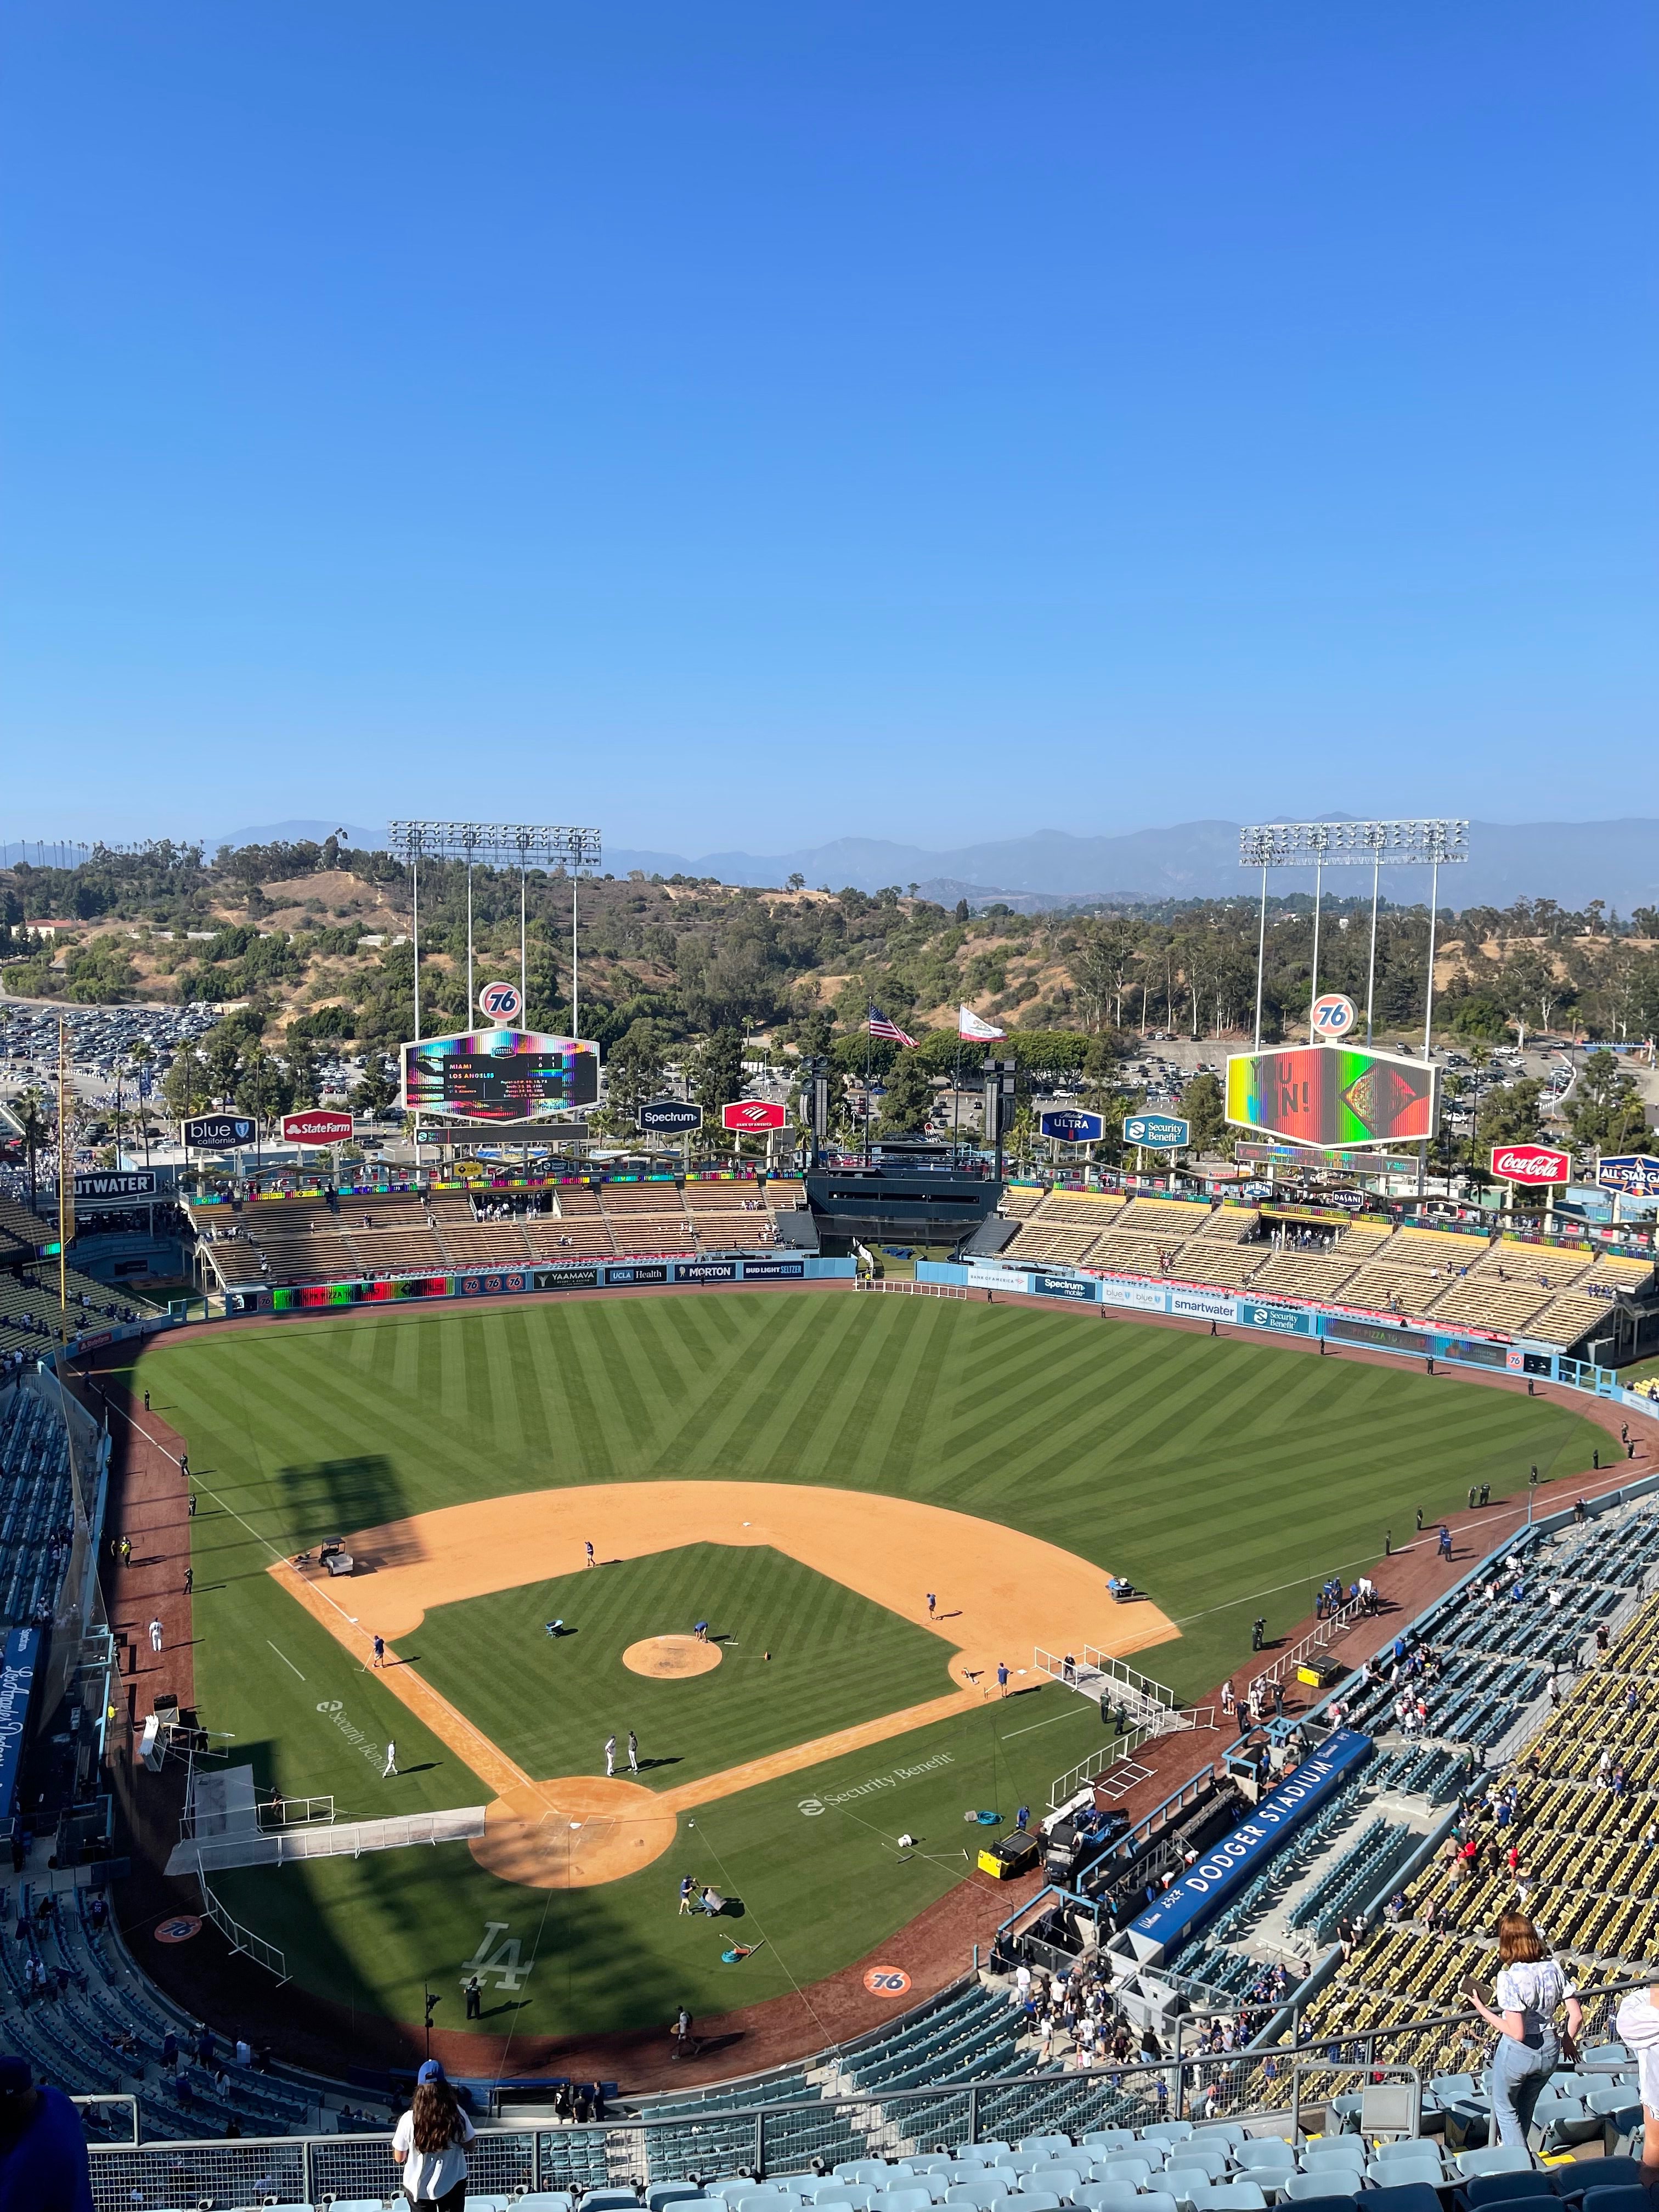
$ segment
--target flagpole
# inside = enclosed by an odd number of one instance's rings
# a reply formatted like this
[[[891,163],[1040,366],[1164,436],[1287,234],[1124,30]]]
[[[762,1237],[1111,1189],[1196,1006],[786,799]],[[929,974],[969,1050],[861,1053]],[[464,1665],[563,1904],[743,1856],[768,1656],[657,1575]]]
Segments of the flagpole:
[[[874,1015],[873,1002],[866,1002],[866,1044],[864,1064],[865,1125],[863,1154],[863,1165],[870,1165],[871,1106],[869,1047]]]

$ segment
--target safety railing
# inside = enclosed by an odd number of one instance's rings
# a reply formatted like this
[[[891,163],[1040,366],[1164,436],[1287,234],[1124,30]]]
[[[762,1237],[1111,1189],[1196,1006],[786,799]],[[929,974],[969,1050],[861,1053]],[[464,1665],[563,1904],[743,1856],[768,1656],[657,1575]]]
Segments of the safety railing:
[[[284,1953],[236,1921],[219,1900],[204,1877],[198,1874],[205,1916],[225,1937],[233,1952],[250,1957],[276,1976],[280,1985],[289,1979]]]

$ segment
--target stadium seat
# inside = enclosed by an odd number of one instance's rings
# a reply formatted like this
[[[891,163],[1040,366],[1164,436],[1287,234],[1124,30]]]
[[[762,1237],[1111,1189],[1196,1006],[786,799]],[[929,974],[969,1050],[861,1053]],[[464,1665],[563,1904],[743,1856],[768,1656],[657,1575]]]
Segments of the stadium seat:
[[[1188,2140],[1194,2133],[1194,2123],[1183,2120],[1175,2120],[1158,2123],[1141,2130],[1141,2140],[1147,2143],[1160,2143],[1172,2148]]]
[[[976,2212],[988,2212],[994,2201],[1006,2193],[999,2183],[988,2179],[976,2181],[954,2182],[946,2186],[945,2199],[946,2205],[972,2206]]]
[[[1126,2180],[1097,2180],[1082,2184],[1073,2196],[1073,2203],[1088,2212],[1138,2212],[1146,2200],[1139,2195],[1133,2184]]]
[[[1213,2184],[1213,2179],[1204,2166],[1176,2164],[1167,2167],[1158,2177],[1162,2187],[1174,2197],[1178,2204],[1190,2207],[1198,2205]]]
[[[1521,2146],[1492,2143],[1455,2154],[1459,2173],[1467,2178],[1478,2176],[1528,2172],[1535,2171],[1531,2154]]]
[[[632,2189],[609,2188],[592,2191],[583,2199],[590,2212],[636,2212],[638,2197]],[[769,2193],[758,2185],[750,2185],[742,2191],[744,2196],[753,2196],[757,2203],[763,2201]],[[736,2201],[735,2195],[726,2197],[727,2204],[732,2204]]]
[[[890,2172],[884,2160],[864,2159],[837,2163],[832,2170],[833,2179],[837,2181],[868,2184],[872,2186],[884,2185]]]
[[[1023,2191],[1017,2194],[1010,2193],[994,2197],[988,2212],[1060,2212],[1060,2198],[1052,2192],[1044,2191]]]
[[[1070,2201],[1090,2172],[1088,2165],[1064,2166],[1057,2161],[1052,2164],[1046,2163],[1033,2170],[1026,2185],[1027,2190],[1038,2187],[1049,2191],[1064,2201]],[[890,2204],[893,2203],[894,2192],[890,2194]]]
[[[1261,2184],[1249,2180],[1212,2183],[1198,2191],[1191,2199],[1195,2212],[1264,2212],[1267,2200]]]
[[[1322,2171],[1306,2172],[1289,2176],[1281,2185],[1287,2201],[1314,2205],[1322,2212],[1353,2212],[1357,2201],[1353,2192],[1340,2190],[1345,2170],[1328,2167]],[[1346,2177],[1357,2184],[1362,2177],[1352,2172]]]
[[[1622,2071],[1630,2064],[1630,2054],[1622,2043],[1613,2042],[1586,2048],[1581,2051],[1578,2061],[1579,2070],[1588,2073],[1613,2073]]]
[[[1097,2154],[1132,2146],[1137,2140],[1132,2130],[1114,2127],[1087,2132],[1079,2139],[1079,2147]]]
[[[1094,2179],[1099,2181],[1126,2182],[1137,2189],[1144,2190],[1149,2183],[1152,2170],[1152,2160],[1144,2154],[1109,2152],[1094,2162]]]
[[[569,2212],[573,2201],[569,2191],[538,2191],[531,2193],[514,2201],[514,2212]],[[690,2202],[690,2199],[676,2197],[675,2203]],[[680,2189],[685,2185],[661,2185]],[[336,2207],[334,2212],[343,2212],[343,2208]]]
[[[1175,2197],[1167,2191],[1160,2189],[1142,2191],[1137,2198],[1137,2212],[1177,2212]]]
[[[1252,2174],[1280,2171],[1288,2174],[1296,2169],[1296,2153],[1287,2142],[1279,2137],[1250,2138],[1236,2148],[1236,2158],[1241,2169]]]
[[[702,2192],[695,2185],[688,2183],[663,2182],[652,2185],[647,2191],[646,2202],[649,2212],[662,2212],[665,2206],[699,2197]]]
[[[1580,2164],[1569,2163],[1553,2169],[1549,2178],[1559,2193],[1570,2203],[1578,2204],[1589,2191],[1615,2187],[1644,2186],[1642,2163],[1632,2158],[1609,2156]]]
[[[888,2212],[930,2212],[933,2199],[931,2191],[924,2185],[913,2180],[908,2184],[902,2182],[888,2190],[884,2197]]]
[[[1193,2140],[1208,2145],[1221,2143],[1234,2145],[1249,2139],[1248,2130],[1239,2123],[1224,2121],[1200,2123],[1196,2129]]]
[[[1367,2191],[1364,2202],[1364,2212],[1442,2212],[1442,2200],[1435,2187],[1428,2182],[1416,2179],[1397,2184],[1391,2179],[1382,2186]]]
[[[1587,2189],[1582,2201],[1584,2212],[1653,2212],[1653,2197],[1644,2187],[1624,2185]]]
[[[1069,2152],[1073,2147],[1072,2139],[1066,2135],[1049,2134],[1024,2137],[1017,2147],[1020,2152],[1036,2154],[1041,2157],[1048,2157],[1058,2153]]]
[[[1358,2136],[1344,2135],[1312,2139],[1304,2144],[1299,2154],[1301,2166],[1304,2173],[1334,2165],[1363,2171],[1368,2160],[1364,2141]]]
[[[1181,2144],[1170,2154],[1170,2165],[1188,2168],[1202,2168],[1207,2179],[1213,2181],[1220,2179],[1227,2172],[1231,2163],[1225,2146],[1211,2147],[1194,2138]]]
[[[1386,2160],[1374,2156],[1365,2169],[1364,2178],[1371,2188],[1395,2188],[1425,2185],[1437,2190],[1444,2186],[1446,2179],[1440,2156],[1432,2142],[1412,2141],[1406,2148],[1409,2154]]]

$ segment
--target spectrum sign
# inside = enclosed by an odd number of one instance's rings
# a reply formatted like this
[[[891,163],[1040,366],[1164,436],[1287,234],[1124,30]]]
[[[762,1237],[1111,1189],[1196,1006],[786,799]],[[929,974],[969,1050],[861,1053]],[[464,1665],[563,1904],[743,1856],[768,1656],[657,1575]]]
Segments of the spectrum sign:
[[[1307,1145],[1334,1148],[1432,1139],[1438,1131],[1440,1071],[1432,1064],[1413,1057],[1327,1043],[1229,1055],[1226,1069],[1226,1120],[1237,1127]]]

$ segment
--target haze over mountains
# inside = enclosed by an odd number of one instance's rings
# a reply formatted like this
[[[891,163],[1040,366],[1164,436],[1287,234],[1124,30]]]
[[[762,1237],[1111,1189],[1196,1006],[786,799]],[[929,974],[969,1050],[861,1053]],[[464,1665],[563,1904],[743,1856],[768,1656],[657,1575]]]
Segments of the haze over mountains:
[[[947,901],[1003,895],[1034,903],[1106,896],[1152,900],[1255,894],[1260,878],[1238,866],[1238,824],[1206,819],[1113,836],[1082,837],[1052,830],[943,850],[878,839],[846,838],[769,856],[736,850],[694,855],[606,844],[605,871],[714,876],[732,884],[776,888],[796,872],[811,886],[917,886],[925,896]],[[1442,904],[1507,906],[1518,897],[1547,898],[1576,909],[1599,897],[1619,913],[1659,903],[1659,820],[1625,819],[1602,823],[1470,823],[1470,860],[1442,873]],[[289,820],[208,840],[208,847],[328,836],[338,823]],[[1385,872],[1385,895],[1413,902],[1427,896],[1427,871],[1394,867]],[[1333,892],[1370,884],[1368,870],[1334,870],[1327,878]],[[1275,889],[1287,893],[1312,886],[1311,871],[1278,871]],[[385,832],[346,824],[351,842],[378,847]]]

